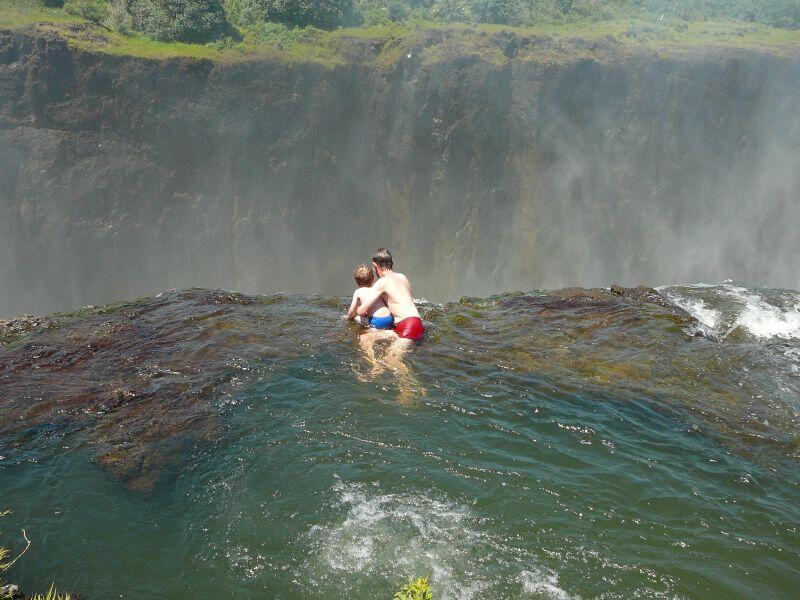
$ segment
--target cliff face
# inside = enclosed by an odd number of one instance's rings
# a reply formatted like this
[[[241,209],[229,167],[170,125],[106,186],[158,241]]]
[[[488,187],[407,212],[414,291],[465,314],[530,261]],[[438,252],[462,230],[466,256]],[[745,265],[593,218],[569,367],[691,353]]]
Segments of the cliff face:
[[[64,309],[173,288],[204,286],[259,292],[290,291],[348,293],[352,268],[380,244],[392,248],[399,268],[413,276],[417,294],[435,298],[539,287],[736,279],[772,286],[800,287],[795,258],[800,250],[800,87],[800,59],[731,51],[661,57],[647,52],[552,64],[519,60],[490,61],[468,53],[426,61],[418,51],[405,54],[389,67],[358,61],[339,68],[269,62],[222,64],[184,60],[153,61],[73,51],[54,35],[0,34],[0,315]]]

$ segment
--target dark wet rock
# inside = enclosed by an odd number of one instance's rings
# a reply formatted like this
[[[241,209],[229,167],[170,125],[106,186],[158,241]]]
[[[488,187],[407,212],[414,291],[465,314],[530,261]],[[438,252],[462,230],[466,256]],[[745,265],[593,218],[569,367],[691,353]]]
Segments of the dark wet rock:
[[[687,314],[671,304],[654,289],[645,287],[627,288],[614,285],[609,289],[602,289],[566,288],[535,295],[520,294],[507,296],[501,301],[505,304],[523,304],[528,305],[535,304],[549,308],[582,306],[586,307],[595,306],[601,309],[606,309],[612,306],[621,305],[659,308],[661,313],[686,316],[687,320],[692,318]]]
[[[25,595],[20,592],[19,586],[12,584],[9,584],[0,586],[0,598],[11,600],[24,600]]]
[[[83,311],[59,317],[60,327],[48,327],[52,318],[16,318],[2,327],[13,331],[14,342],[0,352],[0,434],[40,427],[79,427],[88,433],[96,461],[134,490],[151,490],[164,472],[194,444],[213,441],[219,436],[218,413],[210,403],[214,389],[232,376],[225,365],[245,354],[239,346],[251,340],[224,326],[232,308],[262,306],[258,299],[216,291],[195,291]],[[213,335],[214,345],[204,345],[203,338]]]
[[[349,365],[360,363],[355,330],[341,322],[342,298],[286,296],[261,297],[216,290],[190,289],[55,317],[18,319],[14,342],[0,348],[0,438],[6,448],[22,447],[80,431],[97,465],[132,490],[147,493],[185,468],[196,450],[225,442],[227,401],[240,402],[242,381],[261,390],[275,378],[303,385],[303,373],[315,369],[316,356],[336,355],[339,366],[325,377],[355,378]],[[694,411],[713,427],[749,444],[783,444],[787,432],[795,433],[795,417],[769,405],[769,426],[765,425],[759,399],[769,378],[750,376],[774,367],[762,364],[762,345],[748,345],[747,339],[729,335],[723,343],[694,338],[687,333],[695,321],[681,309],[665,304],[653,289],[615,287],[611,289],[566,289],[543,293],[519,293],[441,304],[421,303],[420,311],[428,331],[424,344],[410,358],[411,364],[438,379],[484,370],[500,379],[530,373],[563,389],[593,389],[626,402],[649,398],[661,411],[677,406]],[[779,391],[792,384],[775,376]],[[270,402],[259,392],[254,402]],[[275,368],[290,374],[277,377]]]
[[[611,293],[638,302],[645,302],[657,304],[661,306],[672,306],[654,289],[642,286],[632,288],[628,288],[617,285],[612,285],[610,289]]]
[[[36,329],[56,327],[57,323],[56,319],[49,317],[41,317],[25,315],[9,320],[0,320],[0,346],[8,345],[20,336]]]
[[[156,297],[91,308],[55,317],[20,317],[0,325],[0,332],[7,329],[13,342],[0,347],[0,435],[5,443],[23,445],[41,435],[64,435],[80,429],[91,445],[94,461],[116,479],[137,492],[150,492],[170,473],[180,470],[195,446],[213,444],[225,435],[219,402],[233,380],[270,354],[287,361],[318,352],[307,339],[298,339],[320,311],[335,315],[332,321],[338,325],[342,307],[341,299],[319,297],[296,300],[290,309],[284,296],[254,296],[221,290],[190,289],[166,292]],[[313,343],[327,348],[332,340],[322,337]]]
[[[498,34],[494,38],[494,42],[507,58],[514,58],[517,54],[519,40],[518,36],[510,32],[503,32]]]

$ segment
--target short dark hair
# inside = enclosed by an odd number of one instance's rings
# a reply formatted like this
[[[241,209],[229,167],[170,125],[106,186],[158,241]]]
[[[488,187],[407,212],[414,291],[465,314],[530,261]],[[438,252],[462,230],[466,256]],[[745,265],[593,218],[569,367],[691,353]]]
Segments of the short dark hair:
[[[374,253],[372,257],[372,261],[380,267],[384,269],[393,269],[393,261],[392,256],[389,250],[385,248],[378,248]]]
[[[359,286],[363,287],[367,287],[371,286],[374,280],[374,275],[371,267],[365,264],[359,264],[354,271],[354,279]]]

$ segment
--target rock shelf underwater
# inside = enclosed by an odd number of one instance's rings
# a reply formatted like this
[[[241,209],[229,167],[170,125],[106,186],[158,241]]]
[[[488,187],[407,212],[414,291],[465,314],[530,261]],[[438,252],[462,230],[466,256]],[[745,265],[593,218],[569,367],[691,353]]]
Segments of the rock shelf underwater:
[[[36,319],[17,319],[0,325],[0,433],[5,501],[48,536],[36,539],[42,550],[23,567],[23,582],[38,587],[37,568],[102,598],[123,580],[127,589],[180,595],[196,585],[236,598],[257,590],[301,598],[320,597],[346,583],[365,597],[387,596],[397,583],[417,573],[430,573],[438,597],[557,597],[635,593],[723,597],[735,589],[787,598],[796,585],[797,490],[800,297],[796,292],[724,285],[652,288],[572,289],[422,305],[429,337],[411,356],[412,386],[389,373],[370,379],[356,343],[357,328],[341,321],[342,298],[317,296],[253,296],[216,290],[171,291],[149,298]],[[111,571],[95,580],[62,552],[86,534],[97,504],[102,507],[95,542],[130,553],[141,579],[134,581],[103,559],[91,564]],[[35,479],[56,486],[23,503]],[[178,582],[165,575],[177,559],[185,561]]]

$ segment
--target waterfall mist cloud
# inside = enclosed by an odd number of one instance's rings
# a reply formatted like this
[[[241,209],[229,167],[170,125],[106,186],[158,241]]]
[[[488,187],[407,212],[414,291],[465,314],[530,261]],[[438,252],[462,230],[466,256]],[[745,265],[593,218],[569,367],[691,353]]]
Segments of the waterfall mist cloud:
[[[417,52],[386,71],[367,65],[327,69],[315,64],[288,66],[270,62],[235,64],[164,62],[83,54],[52,40],[44,50],[31,39],[22,42],[10,64],[0,64],[0,85],[10,100],[1,106],[0,153],[0,315],[69,309],[184,287],[217,287],[248,292],[350,293],[352,267],[379,245],[393,249],[398,268],[412,276],[416,294],[435,299],[564,286],[646,285],[734,279],[753,285],[799,288],[800,204],[800,58],[741,49],[693,50],[667,57],[644,51],[623,54],[609,49],[607,60],[579,59],[551,64],[511,60],[499,65],[470,54],[426,63]]]
[[[548,287],[605,285],[609,282],[656,285],[666,282],[720,281],[729,277],[757,285],[796,288],[800,283],[800,272],[794,264],[800,245],[792,224],[800,222],[800,130],[797,61],[768,61],[763,58],[712,56],[691,63],[660,61],[646,65],[640,60],[610,71],[591,62],[579,67],[544,101],[536,143],[544,160],[536,174],[536,201],[542,258],[534,284]]]

